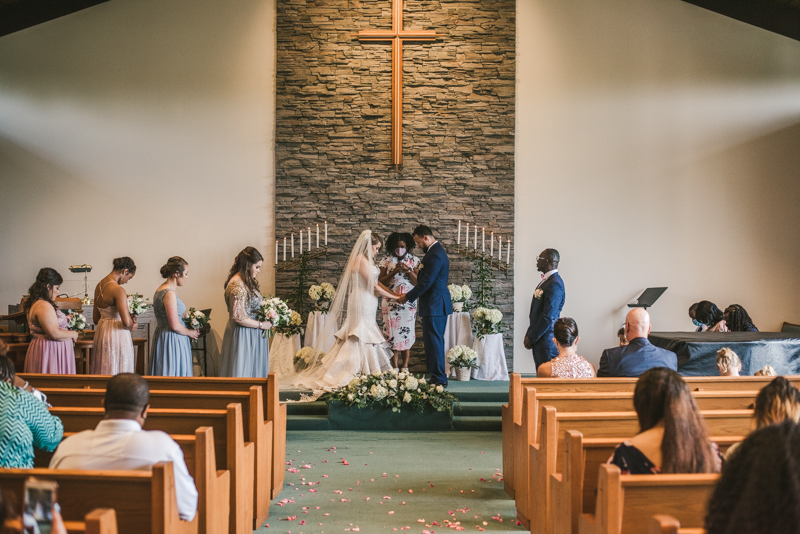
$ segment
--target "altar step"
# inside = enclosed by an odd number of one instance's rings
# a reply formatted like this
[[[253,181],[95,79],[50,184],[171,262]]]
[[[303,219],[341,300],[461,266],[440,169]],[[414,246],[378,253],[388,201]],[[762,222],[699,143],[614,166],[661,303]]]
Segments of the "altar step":
[[[501,431],[501,405],[508,402],[508,382],[485,382],[475,381],[463,382],[451,381],[448,390],[455,395],[459,402],[454,408],[453,426],[456,431]],[[287,402],[287,430],[295,431],[308,430],[328,430],[327,403],[316,401],[314,402]],[[311,392],[291,391],[280,391],[280,401],[294,400],[300,400],[301,394]]]

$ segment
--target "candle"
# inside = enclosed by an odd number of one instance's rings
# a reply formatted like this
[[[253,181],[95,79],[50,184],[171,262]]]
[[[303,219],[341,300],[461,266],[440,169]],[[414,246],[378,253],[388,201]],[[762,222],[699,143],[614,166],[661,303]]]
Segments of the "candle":
[[[294,235],[295,234],[291,233],[291,255],[292,259],[294,258],[295,254],[295,248]]]
[[[325,240],[324,242],[326,248],[328,245],[328,226],[327,221],[325,221],[324,226],[324,233]]]
[[[490,241],[490,258],[493,258],[494,240],[494,234],[495,233],[491,232]]]
[[[319,225],[317,222],[316,227],[316,248],[319,248],[320,236],[319,229]]]
[[[477,250],[477,235],[478,237],[477,229],[477,225],[475,225],[474,228],[474,238],[473,242],[474,246],[474,249]]]
[[[485,253],[485,228],[482,228],[481,234],[482,240],[482,252]]]
[[[457,241],[457,245],[460,245],[461,233],[461,220],[459,220],[458,223],[458,230]]]
[[[311,246],[312,242],[311,235],[311,228],[309,227],[307,227],[308,235],[308,252],[311,252]]]
[[[275,260],[275,265],[277,265],[279,260],[278,256],[279,252],[279,249],[278,240],[276,240],[276,244],[275,255],[276,253]]]
[[[287,247],[287,238],[288,237],[284,236],[283,245],[283,261],[286,261]]]
[[[498,236],[499,248],[499,258],[498,258],[501,263],[502,260],[502,249],[503,251],[502,244],[502,236]]]
[[[299,249],[301,256],[302,254],[304,249],[303,240],[304,233],[301,228],[300,233]]]
[[[469,247],[470,231],[470,225],[469,221],[466,225],[465,243],[465,247],[468,252]]]
[[[511,238],[509,238],[507,242],[507,265],[510,264],[511,244]]]

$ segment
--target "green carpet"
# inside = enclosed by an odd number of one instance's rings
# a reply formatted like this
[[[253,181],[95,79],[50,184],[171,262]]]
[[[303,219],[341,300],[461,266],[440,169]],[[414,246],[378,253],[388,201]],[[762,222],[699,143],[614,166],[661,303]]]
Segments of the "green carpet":
[[[287,435],[287,469],[284,489],[271,506],[268,525],[255,532],[261,533],[288,532],[296,534],[358,532],[371,534],[381,532],[442,533],[452,531],[451,524],[459,521],[465,532],[525,530],[516,523],[514,502],[504,493],[502,479],[501,434],[497,432],[398,432],[290,431]]]

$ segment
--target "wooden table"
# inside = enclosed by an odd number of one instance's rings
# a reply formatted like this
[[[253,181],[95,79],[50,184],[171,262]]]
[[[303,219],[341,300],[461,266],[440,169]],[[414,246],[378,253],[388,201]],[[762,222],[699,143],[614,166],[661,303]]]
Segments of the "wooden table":
[[[94,339],[79,339],[75,342],[76,364],[76,371],[80,374],[89,374]],[[23,372],[24,368],[25,357],[28,349],[29,343],[10,343],[8,346],[8,357],[14,362],[17,372]],[[144,364],[145,360],[145,344],[147,340],[143,338],[135,338],[132,340],[136,351],[135,372],[141,375],[145,374]]]

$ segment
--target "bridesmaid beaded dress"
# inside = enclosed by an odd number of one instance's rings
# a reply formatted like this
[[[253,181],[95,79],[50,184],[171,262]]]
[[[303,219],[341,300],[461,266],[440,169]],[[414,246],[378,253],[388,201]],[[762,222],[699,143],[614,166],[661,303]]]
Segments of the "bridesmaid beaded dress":
[[[62,374],[76,374],[76,366],[74,348],[74,342],[70,339],[57,341],[48,339],[45,332],[34,318],[29,320],[29,329],[32,335],[32,339],[26,354],[24,372],[29,373]],[[66,330],[68,321],[65,314],[56,309],[59,329]]]
[[[153,308],[157,321],[157,327],[153,337],[148,374],[154,376],[165,376],[188,377],[193,376],[193,361],[190,338],[176,332],[170,327],[165,306],[163,300],[168,291],[174,291],[171,289],[164,289],[155,293],[153,300]],[[181,320],[187,308],[175,292],[177,303],[177,311]]]
[[[227,377],[267,377],[269,369],[269,350],[268,339],[262,337],[264,330],[240,326],[235,320],[244,320],[248,318],[257,320],[257,313],[261,305],[262,297],[258,291],[251,293],[241,279],[236,277],[231,279],[225,290],[225,299],[229,314],[229,319],[224,333],[222,349],[222,360],[220,376]]]
[[[135,352],[130,330],[126,329],[122,322],[116,304],[105,308],[98,308],[101,318],[96,326],[90,367],[92,374],[109,375],[115,375],[121,373],[133,373],[135,369]],[[99,292],[102,298],[102,287]]]

